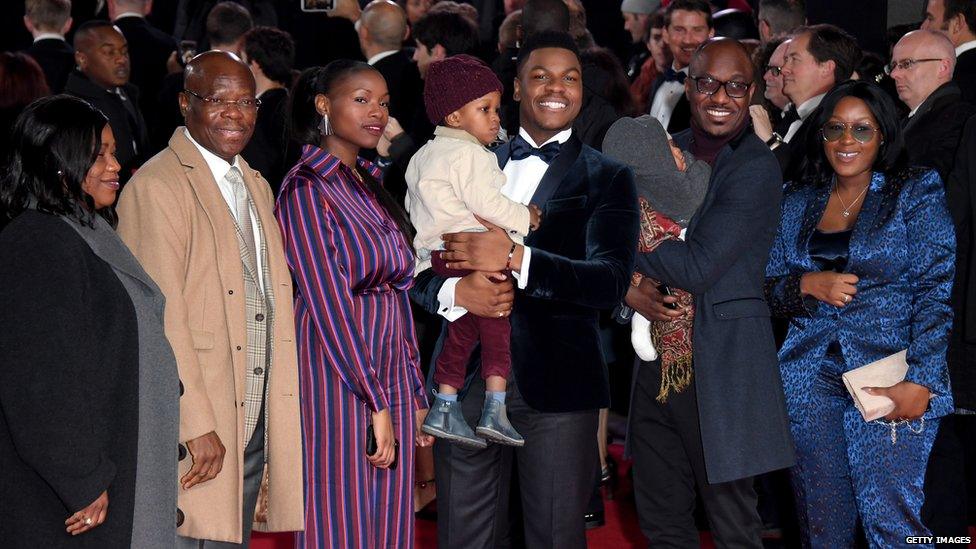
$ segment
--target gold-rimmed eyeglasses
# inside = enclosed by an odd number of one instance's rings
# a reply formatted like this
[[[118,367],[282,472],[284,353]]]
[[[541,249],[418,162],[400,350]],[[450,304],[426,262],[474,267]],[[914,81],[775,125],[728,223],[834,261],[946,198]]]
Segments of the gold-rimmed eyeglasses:
[[[225,109],[232,106],[235,106],[242,110],[256,110],[261,104],[261,100],[256,98],[245,98],[234,101],[228,100],[224,100],[210,96],[203,96],[189,89],[184,89],[183,91],[203,102],[208,108],[221,109]]]
[[[937,58],[915,59],[909,58],[907,59],[893,61],[884,67],[886,74],[890,75],[896,69],[907,70],[911,69],[915,65],[919,63],[937,61],[942,61],[942,58]]]

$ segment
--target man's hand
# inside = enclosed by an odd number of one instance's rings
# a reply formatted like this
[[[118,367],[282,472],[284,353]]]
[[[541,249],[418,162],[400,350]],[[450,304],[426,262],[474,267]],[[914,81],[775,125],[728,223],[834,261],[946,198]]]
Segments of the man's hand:
[[[512,280],[503,274],[498,272],[490,273],[476,271],[460,279],[455,288],[455,305],[465,308],[469,313],[481,317],[504,317],[510,315],[514,298],[514,290]]]
[[[223,461],[226,452],[225,448],[217,434],[212,431],[185,443],[192,459],[192,467],[181,479],[182,488],[186,490],[198,484],[211,480],[217,476],[222,469]]]
[[[102,524],[106,519],[109,500],[108,501],[107,491],[103,491],[101,495],[93,502],[84,508],[71,515],[65,522],[67,533],[75,536],[86,532]]]
[[[362,12],[358,0],[336,0],[335,7],[333,10],[328,12],[329,17],[340,17],[345,18],[354,23],[355,23],[360,19]]]
[[[772,136],[773,130],[769,115],[765,108],[761,105],[750,105],[749,110],[752,121],[755,134],[764,142],[769,140]]]
[[[508,255],[512,247],[513,242],[504,229],[479,217],[475,216],[488,230],[484,232],[470,232],[450,233],[442,235],[445,249],[441,256],[446,263],[448,268],[453,269],[493,272],[504,271],[509,264]],[[515,271],[520,271],[522,253],[518,248],[511,261],[510,268]]]
[[[902,381],[890,387],[866,387],[861,389],[869,394],[879,396],[886,396],[895,402],[895,409],[884,418],[896,421],[903,420],[912,420],[920,418],[928,408],[931,392],[927,387],[907,381]]]
[[[843,307],[849,303],[857,293],[856,285],[859,280],[857,276],[849,273],[837,273],[830,271],[812,272],[803,274],[800,281],[800,291],[803,296],[809,295],[822,302],[838,307]]]
[[[542,210],[537,206],[533,204],[529,204],[528,207],[530,214],[530,226],[531,230],[538,230],[541,223],[542,217]]]
[[[650,321],[667,321],[679,318],[686,314],[685,310],[668,308],[664,305],[677,303],[677,297],[671,296],[666,296],[659,292],[654,281],[644,276],[638,287],[630,286],[625,297],[625,303]]]

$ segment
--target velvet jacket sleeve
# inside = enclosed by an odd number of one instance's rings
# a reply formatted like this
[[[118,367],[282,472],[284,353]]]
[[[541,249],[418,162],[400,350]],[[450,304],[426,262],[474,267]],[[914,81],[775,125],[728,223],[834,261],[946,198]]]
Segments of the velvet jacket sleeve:
[[[90,332],[87,318],[92,307],[86,300],[89,283],[85,280],[86,266],[80,247],[70,243],[80,239],[75,235],[44,230],[19,240],[3,258],[4,265],[0,270],[0,285],[4,289],[0,304],[0,347],[3,351],[3,364],[0,368],[0,404],[17,455],[49,485],[68,511],[64,518],[90,504],[110,485],[116,474],[116,465],[91,442],[91,433],[98,428],[92,424],[91,405],[80,373],[82,364],[91,359],[86,347],[97,342],[98,335]],[[52,216],[53,223],[63,223]],[[65,231],[73,232],[65,223]]]
[[[652,252],[638,255],[637,268],[641,273],[697,295],[706,293],[746,249],[765,232],[771,230],[779,217],[772,214],[779,211],[781,182],[778,167],[772,155],[763,155],[728,170],[707,211],[698,221],[686,241],[666,240]],[[713,185],[719,182],[713,178]]]
[[[429,313],[434,314],[439,314],[438,308],[439,306],[438,298],[438,294],[446,278],[435,274],[432,269],[428,268],[414,275],[414,284],[409,291],[410,299]]]
[[[954,227],[946,205],[942,183],[936,171],[927,171],[908,186],[903,192],[907,193],[903,214],[906,226],[908,252],[911,258],[910,277],[913,292],[910,337],[907,356],[909,367],[905,380],[928,387],[935,394],[949,394],[949,383],[946,362],[946,348],[953,315],[949,302],[954,277],[955,239]]]
[[[317,182],[298,174],[284,184],[276,211],[282,230],[286,255],[294,276],[296,288],[304,298],[312,318],[322,350],[344,384],[374,411],[386,409],[389,404],[376,375],[368,347],[358,325],[354,321],[352,287],[345,267],[340,264],[340,250],[345,245],[331,212],[332,206],[318,189]]]
[[[537,247],[532,248],[532,270],[524,292],[531,297],[558,300],[595,308],[612,308],[623,298],[629,285],[636,255],[639,226],[636,191],[633,174],[630,169],[621,165],[612,176],[608,185],[600,195],[601,202],[596,205],[586,224],[585,233],[586,256],[582,259],[571,259]]]
[[[766,268],[766,275],[764,288],[766,300],[773,316],[786,318],[798,316],[809,316],[817,307],[815,299],[812,303],[807,303],[803,298],[800,291],[800,281],[805,272],[791,270],[787,258],[787,243],[793,240],[792,235],[788,233],[790,227],[795,225],[793,217],[797,215],[796,208],[803,208],[804,204],[796,204],[798,190],[793,189],[788,184],[785,190],[784,205],[779,225],[770,252]]]

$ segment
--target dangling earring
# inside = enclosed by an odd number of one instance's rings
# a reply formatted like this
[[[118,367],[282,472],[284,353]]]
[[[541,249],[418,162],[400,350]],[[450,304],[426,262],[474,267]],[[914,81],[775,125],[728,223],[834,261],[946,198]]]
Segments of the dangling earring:
[[[327,114],[323,115],[318,128],[321,135],[326,136],[332,135],[332,129]]]

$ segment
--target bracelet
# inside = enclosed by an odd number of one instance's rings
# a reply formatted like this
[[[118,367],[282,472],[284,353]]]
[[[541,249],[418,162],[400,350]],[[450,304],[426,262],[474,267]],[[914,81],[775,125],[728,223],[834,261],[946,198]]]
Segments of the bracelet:
[[[511,270],[511,262],[518,245],[518,244],[514,242],[508,254],[507,259],[506,265],[505,269],[506,271]]]

